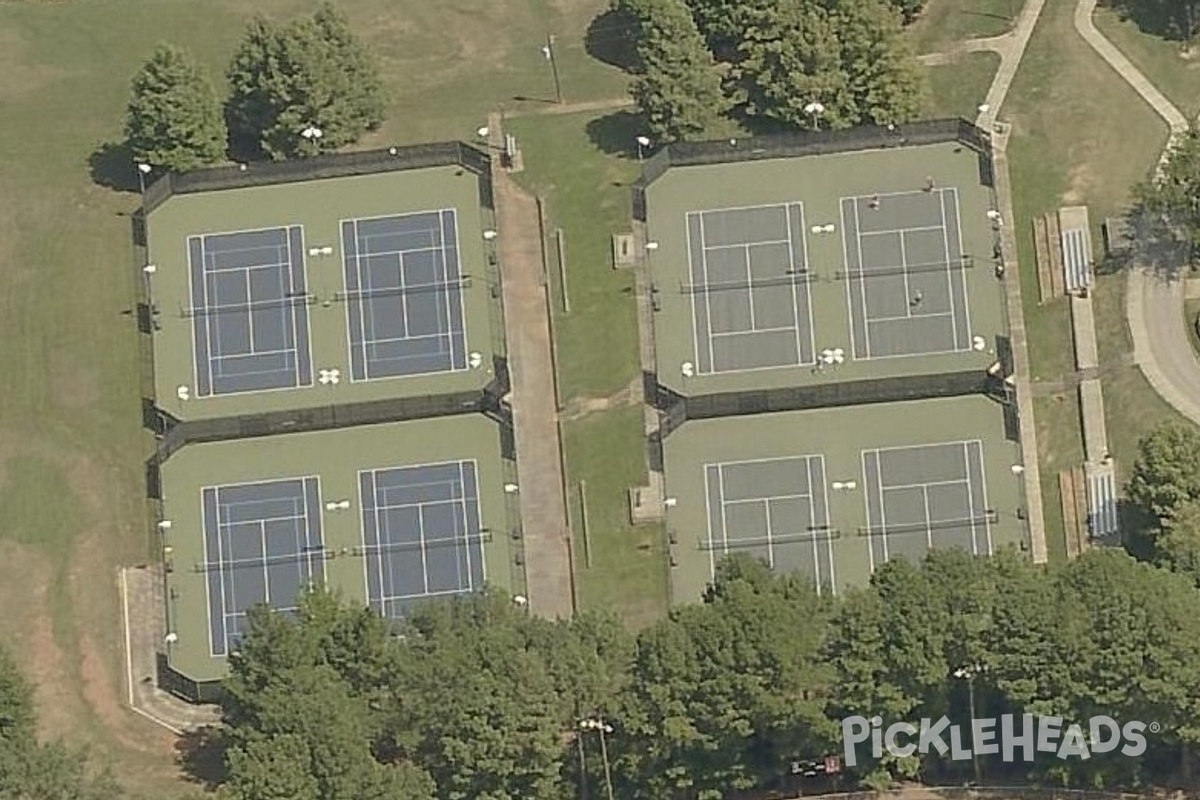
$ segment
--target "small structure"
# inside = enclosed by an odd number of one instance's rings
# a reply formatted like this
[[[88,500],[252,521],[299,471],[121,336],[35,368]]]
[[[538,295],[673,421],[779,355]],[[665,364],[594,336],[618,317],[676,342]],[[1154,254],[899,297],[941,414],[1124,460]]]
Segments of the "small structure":
[[[634,236],[630,233],[620,233],[612,235],[612,243],[613,263],[616,268],[626,267],[634,265],[637,260],[637,256]]]

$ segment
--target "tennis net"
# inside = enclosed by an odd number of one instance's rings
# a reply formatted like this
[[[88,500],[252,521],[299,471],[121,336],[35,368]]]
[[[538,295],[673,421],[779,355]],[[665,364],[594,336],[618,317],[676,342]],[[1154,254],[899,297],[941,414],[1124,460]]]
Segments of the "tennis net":
[[[396,287],[378,288],[339,292],[334,295],[334,299],[338,301],[373,299],[381,297],[410,295],[415,294],[444,292],[455,289],[469,288],[471,284],[470,276],[464,276],[458,279],[449,281],[418,284]]]
[[[947,262],[938,262],[897,266],[862,268],[855,270],[842,270],[834,273],[836,280],[863,280],[882,277],[907,275],[932,272],[954,272],[973,268],[974,262],[972,258],[967,257]]]
[[[276,299],[235,304],[212,305],[197,307],[183,308],[181,312],[182,317],[190,318],[198,316],[215,316],[224,314],[245,313],[250,313],[261,310],[276,309],[312,305],[317,301],[316,296],[307,292]]]
[[[870,536],[911,533],[972,527],[997,522],[999,518],[997,512],[990,509],[978,516],[947,520],[929,520],[922,523],[884,524],[858,528],[859,535]]]
[[[681,284],[680,290],[681,294],[707,294],[730,291],[745,291],[753,288],[798,285],[810,283],[815,279],[809,271],[803,270],[775,277],[743,281],[719,282],[700,284]]]
[[[262,569],[269,566],[288,564],[298,564],[313,559],[323,560],[333,557],[331,553],[322,546],[316,546],[293,553],[256,558],[195,563],[194,572],[230,571],[248,568]]]
[[[814,527],[805,532],[785,534],[770,534],[763,536],[715,541],[711,538],[699,540],[699,549],[706,551],[724,551],[754,549],[769,546],[788,544],[828,541],[840,538],[841,534],[837,528],[829,527]]]
[[[478,543],[485,543],[491,541],[492,536],[490,531],[482,531],[475,533],[466,533],[448,537],[424,538],[418,541],[406,542],[383,543],[371,545],[361,545],[351,549],[351,553],[355,555],[364,555],[388,552],[417,552],[446,547],[453,547]]]

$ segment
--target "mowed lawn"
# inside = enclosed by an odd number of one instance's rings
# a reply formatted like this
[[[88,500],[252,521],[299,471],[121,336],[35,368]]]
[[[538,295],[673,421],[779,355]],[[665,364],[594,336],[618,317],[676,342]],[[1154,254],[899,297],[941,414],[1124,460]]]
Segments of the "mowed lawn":
[[[116,574],[118,565],[140,563],[153,556],[145,506],[142,462],[152,442],[140,429],[138,348],[132,308],[136,273],[128,232],[137,197],[93,182],[89,159],[104,143],[119,140],[129,78],[159,40],[184,44],[219,78],[240,37],[249,9],[231,0],[97,0],[88,3],[0,4],[0,251],[0,368],[7,377],[0,416],[0,639],[14,650],[36,685],[46,733],[67,736],[114,760],[118,776],[152,795],[181,786],[171,736],[122,709],[124,671]],[[565,97],[572,102],[603,99],[624,94],[625,76],[585,54],[584,33],[590,21],[608,5],[604,0],[462,0],[451,5],[414,0],[358,0],[346,6],[352,22],[380,55],[390,95],[390,115],[382,131],[363,145],[468,138],[492,108],[542,108],[554,87],[540,49],[548,32],[554,32]],[[278,17],[310,11],[315,3],[262,0],[252,5]],[[106,161],[102,173],[119,166],[128,180],[128,165]]]
[[[1167,137],[1167,127],[1073,30],[1073,3],[1046,3],[1000,116],[1012,123],[1013,137],[1009,145],[1023,294],[1034,383],[1058,381],[1074,370],[1069,312],[1064,298],[1039,305],[1031,226],[1033,217],[1065,205],[1086,204],[1089,208],[1095,246],[1100,247],[1099,227],[1105,216],[1120,213],[1129,201],[1131,187],[1149,174]],[[1130,468],[1137,437],[1156,421],[1173,417],[1130,362],[1131,347],[1124,322],[1124,277],[1100,280],[1095,296],[1095,310],[1111,448],[1122,471]],[[1037,400],[1036,412],[1049,538],[1063,536],[1056,472],[1082,462],[1079,410],[1074,388]]]

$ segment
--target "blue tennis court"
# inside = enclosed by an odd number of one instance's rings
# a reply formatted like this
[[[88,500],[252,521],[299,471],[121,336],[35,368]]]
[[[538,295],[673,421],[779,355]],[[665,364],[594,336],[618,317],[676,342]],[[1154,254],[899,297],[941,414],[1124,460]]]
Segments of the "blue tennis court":
[[[369,605],[385,618],[399,619],[412,604],[425,598],[463,593],[481,589],[485,579],[483,544],[488,534],[481,529],[476,466],[472,460],[390,468],[359,472],[360,495],[363,518],[363,540]]]
[[[308,307],[311,299],[306,286],[302,227],[290,227],[189,237],[191,306],[183,313],[193,318],[196,397],[290,388],[312,384]]]
[[[256,483],[236,484],[202,488],[205,563],[196,566],[207,575],[208,604],[211,650],[213,656],[222,656],[235,649],[243,631],[247,610],[262,603],[278,611],[293,611],[302,592],[324,580],[324,548],[322,535],[319,480],[313,476]]]
[[[468,277],[461,274],[456,215],[454,209],[342,222],[345,292],[349,330],[351,377],[355,381],[466,370],[467,359],[464,323],[463,293]]]

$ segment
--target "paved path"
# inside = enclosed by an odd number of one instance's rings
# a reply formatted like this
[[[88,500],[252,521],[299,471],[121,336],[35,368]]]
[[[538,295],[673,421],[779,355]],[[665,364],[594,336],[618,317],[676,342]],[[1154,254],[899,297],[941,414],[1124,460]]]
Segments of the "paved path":
[[[1185,292],[1185,281],[1165,276],[1149,268],[1135,266],[1128,271],[1126,312],[1134,346],[1134,358],[1155,391],[1184,416],[1200,425],[1200,367],[1189,343],[1182,310]],[[1092,19],[1098,0],[1079,0],[1075,12],[1075,28],[1085,40],[1169,125],[1172,140],[1189,128],[1186,117],[1113,45],[1096,28]]]
[[[529,607],[533,613],[550,618],[570,618],[573,613],[573,578],[564,489],[564,479],[549,317],[541,235],[535,199],[521,189],[494,161],[493,182],[510,372],[522,524]],[[504,136],[499,115],[492,115],[488,121],[494,146],[500,147]]]
[[[1038,453],[1026,335],[1020,291],[1018,252],[1012,224],[1000,228],[1003,262],[1011,275],[1005,282],[1005,298],[1013,356],[1020,429],[1021,448],[1025,458],[1025,499],[1030,535],[1031,556],[1035,563],[1045,563],[1048,558],[1045,534]],[[979,127],[992,132],[992,139],[998,206],[1003,219],[1014,219],[1011,187],[1006,150],[1010,127],[997,124],[996,120],[1046,0],[1026,0],[1013,30],[1002,36],[979,40],[1000,55],[1001,62],[987,96],[985,108],[975,122]]]

